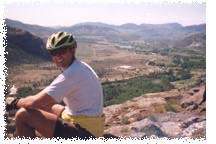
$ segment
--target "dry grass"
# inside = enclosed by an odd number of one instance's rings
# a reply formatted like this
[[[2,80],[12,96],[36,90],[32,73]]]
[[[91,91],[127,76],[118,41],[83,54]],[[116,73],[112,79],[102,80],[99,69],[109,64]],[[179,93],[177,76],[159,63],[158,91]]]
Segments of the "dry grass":
[[[9,69],[7,78],[8,80],[9,85],[15,84],[18,88],[26,86],[32,86],[35,82],[41,83],[42,88],[44,86],[43,84],[48,80],[58,75],[61,72],[51,63],[44,63],[42,64],[36,64],[38,65],[29,64],[17,66],[10,69]]]

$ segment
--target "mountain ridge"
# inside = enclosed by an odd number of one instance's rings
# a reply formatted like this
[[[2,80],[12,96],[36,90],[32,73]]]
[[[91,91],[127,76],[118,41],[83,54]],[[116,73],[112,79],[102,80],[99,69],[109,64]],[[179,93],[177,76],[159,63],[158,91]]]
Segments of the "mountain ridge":
[[[25,30],[26,30],[43,38],[46,37],[52,33],[59,31],[63,31],[72,32],[75,34],[82,35],[90,35],[88,34],[95,36],[99,35],[104,35],[105,37],[109,37],[111,40],[117,38],[115,37],[120,37],[123,41],[125,36],[125,35],[129,35],[136,36],[137,38],[145,40],[146,39],[177,39],[187,35],[190,33],[197,32],[205,32],[206,26],[206,24],[193,25],[189,26],[185,26],[185,27],[178,23],[153,24],[144,24],[144,23],[139,25],[132,23],[127,23],[120,25],[114,25],[98,22],[88,22],[80,23],[70,26],[57,28],[47,27],[36,25],[31,25],[23,23],[22,22],[9,19],[5,20],[6,25],[19,28]],[[111,36],[108,35],[111,34]]]
[[[7,29],[7,35],[6,33],[7,39],[7,43],[6,50],[8,53],[6,56],[8,65],[14,64],[27,63],[36,63],[42,61],[48,61],[49,57],[50,58],[48,53],[45,49],[45,44],[42,39],[28,32],[21,29],[15,28],[8,26]]]
[[[59,31],[65,31],[73,34],[76,38],[79,43],[91,43],[106,42],[111,43],[114,45],[129,45],[134,44],[134,46],[140,46],[141,50],[146,48],[159,49],[162,47],[169,48],[187,48],[191,47],[196,49],[197,48],[205,50],[206,40],[206,24],[203,24],[188,26],[185,27],[178,23],[156,24],[142,24],[138,25],[131,23],[127,23],[119,26],[106,24],[98,22],[96,23],[92,22],[84,23],[77,24],[70,27],[53,28],[36,25],[31,25],[27,24],[17,21],[6,19],[5,22],[9,30],[8,32],[9,36],[8,41],[10,47],[8,48],[10,52],[15,54],[16,49],[9,49],[16,46],[13,45],[12,47],[11,42],[17,41],[16,45],[21,46],[23,45],[16,40],[22,37],[32,37],[30,39],[34,41],[36,37],[41,38],[44,48],[48,37],[53,33]],[[13,39],[10,37],[20,33],[14,32],[11,36],[10,29],[12,28],[19,29],[19,31],[23,31],[24,34],[16,37]],[[39,47],[38,51],[41,51],[43,56],[45,52],[42,52],[40,46]],[[140,45],[139,42],[145,43],[149,45]],[[26,49],[22,52],[19,53],[24,53],[28,52],[28,49]],[[37,53],[32,52],[31,55],[35,55],[37,58]],[[46,55],[45,57],[50,57]]]
[[[63,25],[55,26],[44,26],[37,24],[31,24],[17,20],[13,20],[8,18],[5,18],[6,23],[17,23],[29,25],[34,26],[42,27],[46,28],[50,28],[52,29],[56,27],[70,27],[78,25],[91,25],[106,26],[111,27],[109,26],[117,27],[126,25],[130,25],[143,26],[147,25],[148,26],[162,26],[171,25],[177,27],[186,27],[197,26],[206,25],[206,23],[193,24],[184,26],[181,24],[177,22],[160,23],[159,24],[143,23],[139,24],[133,23],[115,24],[110,24],[102,22],[84,22],[78,23],[68,26],[61,26]]]

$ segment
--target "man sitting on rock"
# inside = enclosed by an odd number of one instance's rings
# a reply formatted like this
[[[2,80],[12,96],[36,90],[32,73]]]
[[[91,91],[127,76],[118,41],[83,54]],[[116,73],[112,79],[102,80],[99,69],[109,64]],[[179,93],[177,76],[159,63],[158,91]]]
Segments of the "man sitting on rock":
[[[9,110],[17,108],[19,109],[15,116],[15,120],[16,128],[15,135],[21,137],[28,137],[32,138],[36,137],[35,130],[45,137],[50,138],[54,137],[69,138],[77,137],[81,138],[100,137],[103,135],[104,122],[103,111],[103,94],[101,85],[95,72],[90,66],[80,60],[76,59],[75,54],[77,44],[72,35],[65,32],[59,32],[53,34],[48,38],[46,48],[50,52],[53,62],[63,71],[52,83],[40,92],[38,94],[24,98],[13,98],[9,97],[10,101],[6,106],[6,110]],[[65,106],[58,104],[63,101]]]

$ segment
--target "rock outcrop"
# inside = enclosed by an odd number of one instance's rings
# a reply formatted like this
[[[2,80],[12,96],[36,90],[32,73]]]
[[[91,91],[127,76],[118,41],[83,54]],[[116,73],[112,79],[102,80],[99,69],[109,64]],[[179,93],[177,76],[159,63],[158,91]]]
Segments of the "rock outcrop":
[[[205,86],[200,86],[192,89],[188,91],[173,90],[165,92],[155,93],[146,94],[142,96],[134,98],[122,104],[114,105],[104,108],[104,112],[106,116],[105,133],[109,133],[121,137],[136,137],[140,138],[153,136],[158,138],[162,137],[175,138],[185,137],[194,138],[202,138],[206,135],[205,131],[206,123],[205,106],[205,102],[200,103],[203,99],[203,95],[205,90]]]
[[[134,98],[125,102],[121,104],[109,106],[104,108],[104,112],[106,116],[105,127],[105,131],[104,138],[131,137],[135,137],[139,138],[152,137],[152,136],[160,138],[164,137],[171,138],[179,138],[183,137],[194,138],[205,138],[206,132],[206,116],[205,109],[206,105],[204,100],[203,102],[203,96],[205,89],[204,85],[200,87],[197,87],[185,92],[184,91],[174,90],[164,92],[156,93],[152,93],[146,94],[142,96]],[[12,137],[15,130],[14,122],[13,118],[15,111],[11,112],[6,112],[6,130],[5,137]],[[37,135],[40,136],[40,134]]]

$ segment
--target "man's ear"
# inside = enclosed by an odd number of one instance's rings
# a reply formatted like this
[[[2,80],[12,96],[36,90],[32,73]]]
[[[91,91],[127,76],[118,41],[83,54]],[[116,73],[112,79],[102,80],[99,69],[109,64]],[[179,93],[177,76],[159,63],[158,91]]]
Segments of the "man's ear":
[[[75,56],[76,48],[76,47],[72,48],[71,47],[71,51]]]

